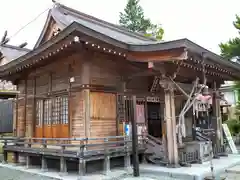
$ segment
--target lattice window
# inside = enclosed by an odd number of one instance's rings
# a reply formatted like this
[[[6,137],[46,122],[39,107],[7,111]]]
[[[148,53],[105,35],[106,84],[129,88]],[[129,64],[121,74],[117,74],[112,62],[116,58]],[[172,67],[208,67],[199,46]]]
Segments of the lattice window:
[[[51,108],[52,110],[51,105],[51,100],[50,99],[46,99],[45,101],[44,99],[44,114],[43,118],[44,120],[44,124],[49,125],[51,124]]]
[[[37,100],[36,103],[36,126],[42,126],[43,120],[43,100]]]
[[[52,120],[53,122],[51,123],[56,124],[60,124],[60,106],[61,102],[60,104],[61,100],[60,97],[57,97],[52,100],[53,106],[52,105],[53,110],[52,115]]]
[[[60,113],[61,119],[61,124],[68,124],[68,98],[66,97],[62,97],[61,100],[61,109]]]
[[[56,124],[68,124],[69,119],[68,116],[68,98],[66,97],[57,97],[55,98],[43,100],[38,100],[36,106],[36,124],[37,126],[41,126],[43,124],[47,125]]]

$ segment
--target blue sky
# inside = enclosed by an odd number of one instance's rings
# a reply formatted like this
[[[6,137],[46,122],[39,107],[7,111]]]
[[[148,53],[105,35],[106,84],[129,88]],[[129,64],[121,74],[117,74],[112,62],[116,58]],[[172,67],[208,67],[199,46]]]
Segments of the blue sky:
[[[161,23],[165,31],[164,40],[170,40],[182,38],[187,38],[216,53],[220,52],[218,47],[218,43],[227,41],[229,38],[237,36],[238,32],[233,27],[232,23],[235,18],[235,14],[240,14],[240,0],[167,0],[140,0],[141,4],[144,9],[145,15],[155,23]],[[23,0],[19,1],[13,0],[1,1],[0,22],[1,22],[0,31],[0,37],[6,29],[8,31],[10,36],[30,21],[40,13],[52,5],[52,0]],[[119,12],[123,10],[127,0],[59,0],[59,2],[83,12],[97,17],[113,23],[118,23],[119,16]],[[41,31],[45,21],[47,13],[46,12],[36,20],[11,39],[10,44],[18,45],[26,41],[29,43],[28,47],[31,48],[35,43]]]

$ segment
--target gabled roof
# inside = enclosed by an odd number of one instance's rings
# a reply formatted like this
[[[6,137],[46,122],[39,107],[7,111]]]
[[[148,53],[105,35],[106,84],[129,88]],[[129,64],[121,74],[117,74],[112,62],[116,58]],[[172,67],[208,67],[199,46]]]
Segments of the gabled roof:
[[[114,39],[128,44],[146,44],[155,42],[156,40],[155,38],[147,37],[140,33],[135,33],[125,28],[102,20],[89,15],[83,13],[65,6],[61,4],[58,3],[49,11],[46,23],[45,24],[42,32],[35,46],[35,48],[39,46],[51,20],[52,19],[56,22],[60,29],[62,30],[74,22],[76,22],[90,29],[94,30],[103,34],[105,34]]]
[[[44,53],[48,53],[50,47],[54,47],[54,44],[61,44],[65,38],[72,38],[71,35],[78,36],[77,39],[79,39],[81,43],[88,41],[101,42],[101,45],[106,46],[110,45],[115,47],[119,49],[126,54],[126,59],[130,60],[129,59],[128,54],[132,52],[143,53],[143,52],[166,51],[174,49],[185,49],[189,52],[193,52],[201,56],[204,52],[207,59],[206,63],[223,65],[225,69],[230,69],[230,71],[234,71],[232,77],[240,79],[239,70],[240,72],[240,65],[236,63],[231,62],[224,59],[220,56],[206,49],[187,39],[181,39],[172,41],[164,42],[159,42],[154,39],[146,37],[142,34],[136,33],[131,32],[123,28],[82,13],[72,9],[60,4],[56,4],[49,12],[48,17],[43,30],[35,47],[33,50],[17,58],[13,61],[0,67],[0,77],[7,76],[11,69],[14,73],[16,73],[14,69],[20,67],[21,71],[26,68],[30,68],[38,55]],[[49,40],[43,43],[44,36],[47,32],[50,24],[53,19],[62,30],[56,35]],[[141,60],[135,59],[137,61],[142,62]]]
[[[30,50],[25,48],[19,48],[21,47],[6,44],[2,44],[1,46],[0,44],[0,59],[4,59],[5,61],[4,65],[5,64],[8,63],[20,57],[21,56],[25,55],[26,53],[30,52]]]

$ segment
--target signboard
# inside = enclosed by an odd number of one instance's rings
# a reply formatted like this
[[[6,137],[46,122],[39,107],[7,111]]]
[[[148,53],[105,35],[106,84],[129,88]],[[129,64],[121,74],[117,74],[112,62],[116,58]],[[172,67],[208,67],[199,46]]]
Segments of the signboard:
[[[227,140],[231,150],[233,154],[238,154],[238,151],[234,142],[232,138],[231,134],[227,125],[228,124],[222,124],[224,134],[225,134]]]
[[[147,98],[147,102],[160,102],[160,100],[161,102],[160,97],[152,97],[148,96]]]
[[[145,110],[144,105],[140,105],[138,104],[136,105],[136,109],[137,113],[136,111],[137,117],[137,118],[136,122],[139,123],[145,123]]]

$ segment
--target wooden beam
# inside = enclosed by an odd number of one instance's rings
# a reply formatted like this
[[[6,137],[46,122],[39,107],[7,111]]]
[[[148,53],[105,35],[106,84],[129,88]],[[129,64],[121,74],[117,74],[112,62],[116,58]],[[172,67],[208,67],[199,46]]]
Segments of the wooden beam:
[[[141,62],[147,62],[152,61],[159,62],[175,60],[181,60],[186,58],[185,53],[186,53],[184,49],[185,48],[180,48],[176,49],[172,49],[163,51],[145,52],[131,52],[127,53],[127,57],[125,57],[129,60]]]
[[[153,76],[161,74],[153,69],[146,69],[148,70],[143,70],[136,73],[131,73],[133,74],[128,75],[128,79],[132,79],[136,77],[140,77],[151,76]]]
[[[84,107],[85,113],[84,111],[85,122],[84,120],[85,128],[85,137],[90,137],[91,122],[90,111],[90,89],[83,89],[82,92],[83,93],[84,105],[85,109]],[[82,80],[81,78],[82,84],[90,84],[90,65],[88,59],[86,59],[82,66]],[[89,56],[85,56],[88,57],[89,59]]]

